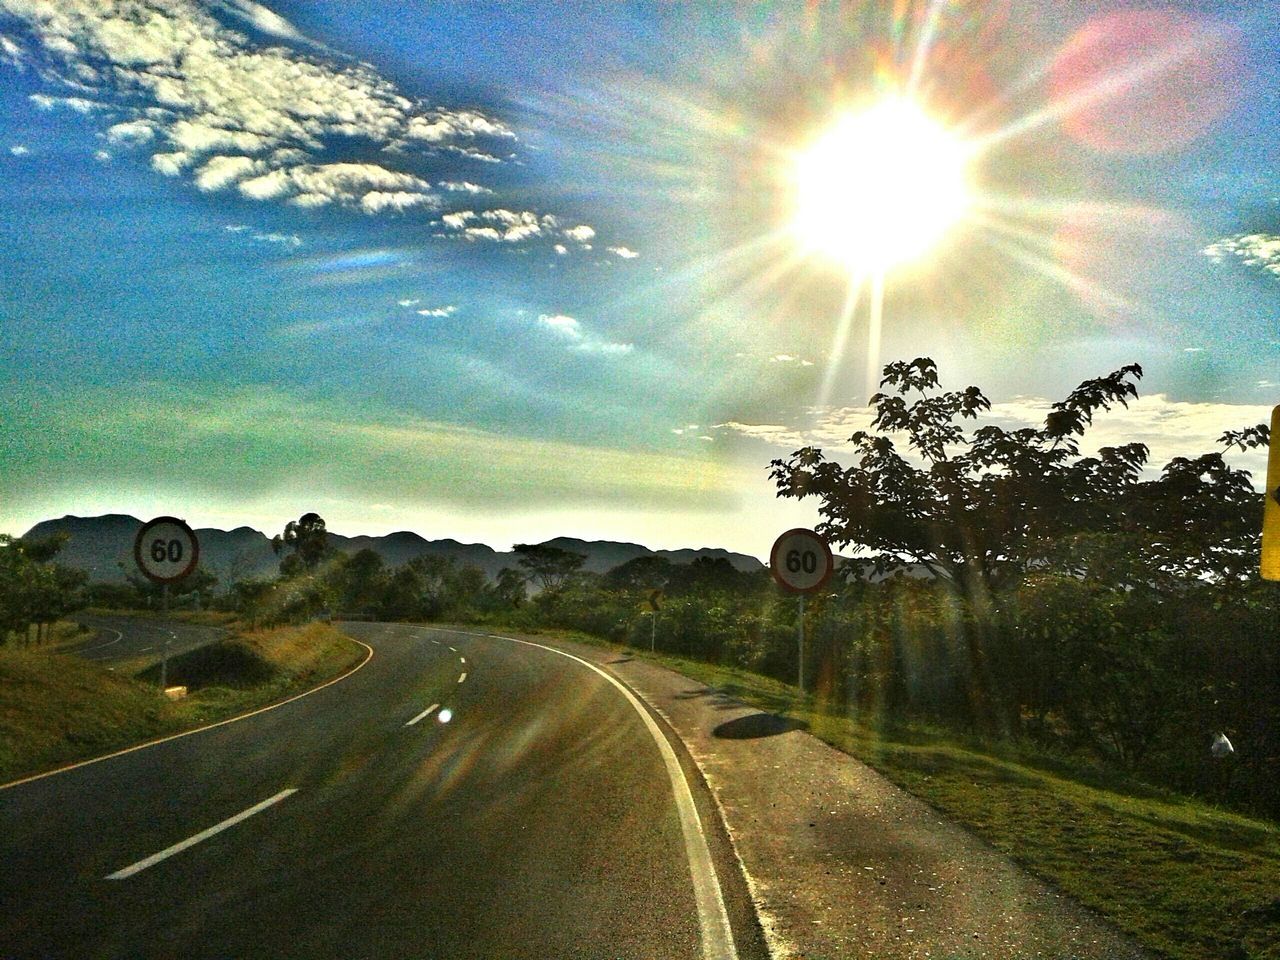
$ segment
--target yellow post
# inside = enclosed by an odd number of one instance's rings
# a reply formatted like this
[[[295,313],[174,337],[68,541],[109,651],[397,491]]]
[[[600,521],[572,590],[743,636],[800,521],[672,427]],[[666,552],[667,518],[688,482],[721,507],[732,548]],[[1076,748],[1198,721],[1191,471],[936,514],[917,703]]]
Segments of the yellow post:
[[[1261,576],[1266,580],[1280,581],[1280,405],[1272,411],[1270,449],[1268,464],[1262,542]]]

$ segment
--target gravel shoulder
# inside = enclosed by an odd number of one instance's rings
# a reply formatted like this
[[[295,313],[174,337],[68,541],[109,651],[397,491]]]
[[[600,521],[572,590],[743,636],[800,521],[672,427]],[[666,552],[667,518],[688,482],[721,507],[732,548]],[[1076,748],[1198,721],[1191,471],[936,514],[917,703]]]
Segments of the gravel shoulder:
[[[639,693],[671,724],[698,764],[719,805],[744,871],[773,955],[777,960],[853,958],[1143,958],[1149,954],[1100,918],[1032,876],[968,832],[942,819],[936,810],[898,788],[864,764],[785,722],[724,696],[698,682],[651,663],[619,657],[616,652],[558,640],[551,643],[608,668]]]

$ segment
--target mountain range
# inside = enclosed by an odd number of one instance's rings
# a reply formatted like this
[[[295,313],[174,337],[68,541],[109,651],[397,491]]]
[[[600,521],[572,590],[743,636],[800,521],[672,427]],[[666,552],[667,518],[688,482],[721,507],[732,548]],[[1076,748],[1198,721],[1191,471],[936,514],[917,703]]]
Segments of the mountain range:
[[[95,517],[68,516],[35,524],[24,536],[38,539],[65,532],[69,538],[56,560],[61,564],[87,571],[91,582],[124,583],[127,573],[134,573],[133,543],[143,521],[128,515],[112,514]],[[348,555],[369,548],[394,567],[421,555],[449,556],[460,564],[477,566],[491,579],[504,567],[516,567],[519,558],[514,552],[500,552],[484,544],[465,544],[452,539],[428,540],[411,531],[399,531],[383,536],[344,536],[329,532],[330,546]],[[200,567],[226,582],[277,574],[280,559],[272,550],[270,536],[245,525],[228,531],[212,528],[196,528],[200,551]],[[585,555],[584,570],[602,573],[639,556],[659,556],[676,563],[689,563],[701,557],[727,559],[737,570],[759,571],[764,565],[754,557],[717,548],[708,548],[655,551],[638,544],[612,541],[588,541],[560,536],[545,544]]]

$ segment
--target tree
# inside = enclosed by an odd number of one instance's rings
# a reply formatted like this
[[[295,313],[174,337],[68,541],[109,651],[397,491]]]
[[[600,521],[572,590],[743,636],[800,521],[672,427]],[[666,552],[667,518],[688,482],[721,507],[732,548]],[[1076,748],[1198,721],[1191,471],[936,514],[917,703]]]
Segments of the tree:
[[[1104,377],[1083,382],[1064,401],[1054,404],[1042,427],[1011,430],[988,424],[968,435],[957,419],[974,419],[991,404],[977,387],[940,394],[936,365],[929,357],[886,365],[881,383],[892,391],[873,396],[873,432],[859,431],[850,438],[859,456],[848,469],[826,459],[821,449],[807,447],[771,464],[779,495],[798,499],[814,495],[822,501],[820,531],[838,546],[858,545],[871,553],[871,569],[880,574],[915,563],[947,581],[969,600],[981,601],[1040,563],[1069,536],[1110,527],[1137,481],[1149,453],[1141,442],[1101,449],[1096,457],[1079,457],[1078,442],[1097,412],[1138,397],[1134,383],[1143,372],[1133,363]],[[922,466],[913,465],[897,448],[890,434],[903,434]],[[865,566],[850,564],[846,569],[858,576]],[[919,398],[908,405],[906,396],[915,393]]]
[[[298,520],[288,522],[283,533],[275,536],[272,540],[272,548],[277,556],[281,555],[286,547],[292,550],[294,555],[306,570],[313,570],[323,558],[328,550],[328,539],[325,521],[316,513],[310,512],[301,516]],[[281,563],[282,571],[288,573],[284,570],[287,557]]]
[[[525,569],[527,577],[535,579],[544,591],[555,592],[561,589],[569,578],[582,567],[586,559],[585,555],[544,544],[516,544],[513,551],[519,555],[519,566]]]
[[[35,624],[37,643],[50,624],[62,616],[84,606],[83,588],[87,579],[85,572],[53,563],[53,559],[68,539],[65,534],[59,534],[44,540],[26,540],[0,534],[0,642],[10,632],[24,637]]]

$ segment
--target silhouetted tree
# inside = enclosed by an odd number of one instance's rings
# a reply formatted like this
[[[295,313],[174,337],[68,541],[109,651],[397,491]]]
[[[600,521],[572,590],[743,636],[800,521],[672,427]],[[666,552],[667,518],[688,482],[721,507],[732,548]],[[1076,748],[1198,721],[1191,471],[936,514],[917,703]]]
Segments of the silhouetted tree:
[[[513,551],[520,556],[518,563],[527,572],[527,576],[536,580],[544,591],[554,592],[562,588],[571,575],[580,570],[586,559],[584,555],[545,544],[516,544]]]
[[[325,521],[316,513],[310,512],[301,516],[298,520],[288,522],[283,533],[275,536],[272,541],[272,549],[278,557],[287,548],[291,549],[304,569],[313,570],[324,557],[328,549],[328,542]],[[285,569],[285,561],[282,560],[282,572],[289,573]]]

